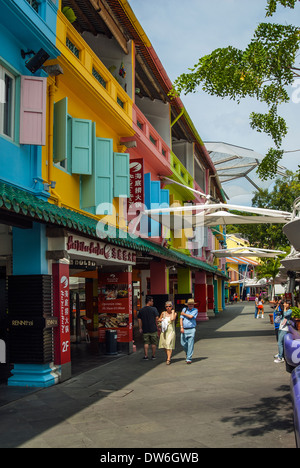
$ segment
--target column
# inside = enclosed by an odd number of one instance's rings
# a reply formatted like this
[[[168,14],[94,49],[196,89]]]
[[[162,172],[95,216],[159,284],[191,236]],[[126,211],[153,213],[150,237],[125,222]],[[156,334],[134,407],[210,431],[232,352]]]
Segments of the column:
[[[10,362],[14,365],[12,376],[8,380],[8,386],[48,387],[58,382],[58,375],[53,363],[53,357],[52,350],[53,346],[52,329],[54,323],[51,319],[52,313],[52,278],[49,274],[46,256],[47,245],[46,228],[44,224],[34,223],[32,229],[25,229],[13,228],[13,275],[8,278],[8,311],[10,342]]]
[[[208,309],[208,300],[207,291],[206,276],[206,272],[202,271],[200,271],[195,273],[195,300],[197,304],[196,306],[198,309],[198,314],[197,321],[205,321],[209,320],[207,313]]]
[[[64,381],[71,377],[71,356],[70,323],[70,305],[69,282],[69,260],[65,259],[62,259],[52,264],[53,288],[53,314],[57,319],[58,325],[54,330],[54,364],[58,367],[60,376],[60,382]]]
[[[152,261],[150,265],[150,288],[151,296],[153,296],[154,301],[154,305],[158,310],[160,314],[165,308],[165,303],[169,298],[169,271],[166,265],[166,261],[162,259],[159,261]]]
[[[177,269],[178,287],[178,294],[191,294],[192,292],[192,271],[187,268],[183,269],[179,268]]]
[[[169,294],[169,271],[166,265],[166,261],[162,259],[158,262],[152,261],[150,265],[150,275],[151,291],[151,295],[162,294]]]
[[[208,308],[208,317],[213,317],[215,316],[214,309],[214,293],[213,276],[211,275],[207,275],[207,288]]]

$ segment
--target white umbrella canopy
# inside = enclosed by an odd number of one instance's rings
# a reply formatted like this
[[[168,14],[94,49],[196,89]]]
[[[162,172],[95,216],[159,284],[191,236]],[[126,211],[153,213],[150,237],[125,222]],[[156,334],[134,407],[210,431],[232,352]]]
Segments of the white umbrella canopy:
[[[220,258],[224,258],[232,256],[235,257],[242,257],[273,258],[279,255],[286,254],[286,252],[278,250],[263,249],[259,249],[248,247],[236,248],[229,249],[215,250],[211,251],[216,257]]]
[[[237,215],[224,210],[215,211],[214,212],[215,205],[199,205],[195,206],[155,209],[151,210],[147,210],[143,213],[169,229],[186,229],[200,227],[202,226],[211,227],[219,225],[252,224],[286,224],[290,218],[290,214],[282,212],[274,212],[274,210],[268,210],[256,209],[255,213],[262,212],[262,215],[256,216],[249,216]],[[197,214],[193,214],[193,212],[197,211],[202,210]],[[205,212],[207,211],[213,211],[213,213]]]
[[[233,214],[225,211],[218,211],[214,213],[204,215],[204,225],[210,227],[218,225],[225,225],[232,224],[230,225],[239,224],[269,224],[277,223],[284,224],[287,218],[283,216],[277,215],[279,216],[246,216]]]

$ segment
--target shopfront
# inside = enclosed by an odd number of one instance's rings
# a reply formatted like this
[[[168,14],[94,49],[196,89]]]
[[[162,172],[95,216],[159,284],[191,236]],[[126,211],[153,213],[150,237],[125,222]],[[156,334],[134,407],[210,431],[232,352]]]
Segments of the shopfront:
[[[69,233],[63,236],[56,236],[57,230],[47,232],[49,236],[48,247],[48,257],[59,256],[63,251],[65,258],[57,262],[52,260],[52,266],[54,286],[54,297],[58,300],[54,304],[54,314],[59,317],[60,326],[55,337],[57,361],[62,367],[66,364],[66,359],[72,361],[72,344],[88,343],[93,354],[105,352],[106,331],[113,330],[117,333],[118,352],[131,352],[133,339],[132,332],[133,323],[132,306],[132,268],[136,262],[136,253],[132,250],[112,244]],[[69,284],[68,292],[61,290],[65,283]]]

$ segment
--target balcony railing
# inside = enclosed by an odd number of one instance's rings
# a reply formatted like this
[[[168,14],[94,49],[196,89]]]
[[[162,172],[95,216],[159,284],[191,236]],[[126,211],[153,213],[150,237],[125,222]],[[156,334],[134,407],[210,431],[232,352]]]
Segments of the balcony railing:
[[[104,98],[106,104],[111,103],[115,110],[117,109],[119,114],[123,116],[132,125],[132,100],[126,92],[113,76],[103,63],[63,14],[58,10],[57,27],[57,46],[68,63],[73,64],[76,73],[80,73],[82,79],[85,79],[98,95],[99,99]]]

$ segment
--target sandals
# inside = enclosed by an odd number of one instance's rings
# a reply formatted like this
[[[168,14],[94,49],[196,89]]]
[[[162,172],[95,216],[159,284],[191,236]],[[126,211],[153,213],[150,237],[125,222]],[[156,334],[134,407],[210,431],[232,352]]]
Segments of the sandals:
[[[171,363],[171,360],[167,360],[166,363],[168,365],[172,364]]]

